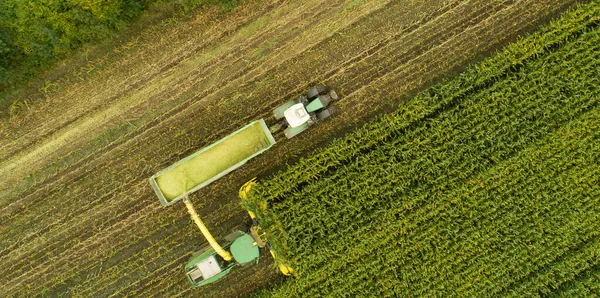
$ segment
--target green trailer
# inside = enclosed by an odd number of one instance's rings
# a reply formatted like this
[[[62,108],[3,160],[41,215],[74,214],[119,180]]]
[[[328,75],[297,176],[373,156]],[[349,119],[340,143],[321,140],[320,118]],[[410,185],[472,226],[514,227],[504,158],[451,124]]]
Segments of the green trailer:
[[[168,206],[180,200],[187,194],[197,191],[241,166],[251,159],[267,150],[276,143],[264,120],[260,119],[249,124],[218,141],[194,153],[152,176],[149,181],[163,206]]]

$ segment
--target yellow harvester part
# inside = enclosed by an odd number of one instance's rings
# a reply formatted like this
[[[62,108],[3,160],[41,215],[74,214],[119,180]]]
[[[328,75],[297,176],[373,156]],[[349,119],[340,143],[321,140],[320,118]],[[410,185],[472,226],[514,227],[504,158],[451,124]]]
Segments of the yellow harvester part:
[[[281,263],[277,262],[278,264],[279,269],[284,275],[289,276],[293,274],[294,272],[293,268],[290,267]],[[273,250],[269,250],[274,259],[276,259],[276,254]]]
[[[253,186],[256,185],[256,177],[250,180],[243,185],[242,186],[239,191],[239,195],[240,199],[245,200],[248,198],[248,194]],[[254,212],[250,211],[248,211],[249,215],[250,215],[251,219],[255,220],[256,218],[256,216]]]
[[[247,182],[240,188],[239,192],[239,196],[242,200],[246,200],[250,191],[253,186],[257,184],[256,182],[256,178],[253,178]],[[294,272],[293,268],[290,267],[281,263],[277,262],[280,270],[284,275],[289,276],[293,274]],[[248,211],[248,212],[250,216],[253,220],[254,222],[256,219],[256,215],[253,211]],[[276,253],[271,249],[269,249],[270,253],[276,261]],[[257,226],[256,229],[260,229]]]
[[[222,248],[209,231],[201,220],[194,208],[186,193],[183,199],[184,202],[192,219],[201,231],[203,235],[211,246],[224,260],[228,261],[232,261],[232,256],[229,252]]]

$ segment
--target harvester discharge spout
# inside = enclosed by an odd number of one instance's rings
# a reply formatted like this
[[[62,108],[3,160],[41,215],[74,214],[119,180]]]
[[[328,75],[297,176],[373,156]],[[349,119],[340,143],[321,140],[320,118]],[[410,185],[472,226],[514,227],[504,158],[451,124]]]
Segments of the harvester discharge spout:
[[[208,230],[200,218],[195,209],[189,198],[186,193],[183,200],[192,219],[197,226],[201,231],[203,235],[213,249],[226,261],[232,261],[232,255],[227,251],[219,244]]]

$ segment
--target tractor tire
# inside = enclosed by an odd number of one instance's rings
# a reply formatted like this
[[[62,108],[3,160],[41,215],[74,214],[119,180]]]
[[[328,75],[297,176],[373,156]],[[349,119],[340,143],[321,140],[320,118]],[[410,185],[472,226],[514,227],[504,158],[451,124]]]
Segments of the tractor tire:
[[[248,227],[245,225],[239,225],[234,228],[230,230],[230,234],[227,235],[223,237],[224,242],[232,242],[239,237],[243,235],[244,234],[242,233],[248,230]],[[242,232],[238,232],[240,231],[244,231]]]
[[[320,84],[315,87],[321,96],[322,95],[327,94],[327,89],[324,85]]]
[[[337,113],[337,108],[335,107],[330,107],[328,108],[323,110],[317,113],[317,115],[316,115],[318,120],[323,120],[328,118]]]
[[[320,95],[325,94],[327,90],[325,86],[323,85],[317,85],[317,86],[311,89],[306,93],[306,97],[310,100],[314,99],[315,98]]]
[[[309,104],[309,100],[306,96],[302,95],[299,95],[298,99],[298,103],[302,103],[305,106]]]

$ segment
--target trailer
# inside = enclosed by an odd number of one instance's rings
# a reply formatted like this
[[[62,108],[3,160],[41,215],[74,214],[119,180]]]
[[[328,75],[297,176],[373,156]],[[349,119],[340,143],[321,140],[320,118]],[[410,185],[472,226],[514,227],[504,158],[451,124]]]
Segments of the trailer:
[[[264,120],[260,119],[251,123],[210,145],[205,147],[154,175],[148,180],[163,206],[169,206],[180,200],[187,194],[197,191],[243,165],[249,160],[267,150],[276,143]]]

